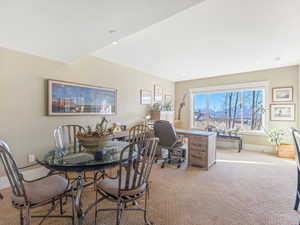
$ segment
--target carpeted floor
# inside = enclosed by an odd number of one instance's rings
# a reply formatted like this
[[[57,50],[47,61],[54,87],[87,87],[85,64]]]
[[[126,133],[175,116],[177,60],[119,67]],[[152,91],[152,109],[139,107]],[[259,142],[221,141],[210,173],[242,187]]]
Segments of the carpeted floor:
[[[201,170],[196,168],[185,168],[177,169],[171,166],[162,169],[156,164],[151,177],[152,182],[150,195],[149,212],[151,220],[157,225],[295,225],[299,223],[300,215],[293,210],[296,182],[296,165],[294,161],[290,160],[280,159],[272,155],[248,151],[243,151],[239,153],[229,150],[219,150],[217,156],[218,160],[217,164],[208,171]],[[17,211],[11,208],[9,200],[9,191],[4,191],[6,199],[0,202],[0,225],[12,225],[19,224]],[[123,224],[132,225],[139,225],[143,224],[143,217],[137,212],[129,212],[124,215]],[[105,212],[100,215],[98,219],[98,225],[106,225],[115,224],[115,213]],[[44,224],[59,225],[63,225],[72,224],[67,220],[48,219]],[[84,202],[87,203],[93,200],[94,196],[92,189],[88,189],[84,196]],[[93,212],[87,216],[86,225],[93,224]],[[37,224],[38,220],[34,219],[34,224]]]

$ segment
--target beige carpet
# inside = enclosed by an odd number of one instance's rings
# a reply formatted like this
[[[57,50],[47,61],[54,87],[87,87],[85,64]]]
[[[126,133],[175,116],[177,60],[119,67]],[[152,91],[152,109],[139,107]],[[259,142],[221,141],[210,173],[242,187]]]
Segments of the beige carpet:
[[[156,165],[151,178],[152,184],[149,207],[150,218],[157,225],[294,225],[298,224],[300,217],[293,209],[295,195],[296,179],[296,166],[294,161],[290,160],[280,159],[274,156],[266,154],[247,151],[242,151],[240,154],[235,151],[226,150],[218,151],[217,156],[218,160],[217,164],[208,171],[200,170],[196,168],[185,168],[177,169],[171,166],[163,169]],[[5,200],[1,201],[0,210],[0,225],[13,225],[18,224],[17,210],[11,209],[8,195],[8,191],[4,191],[5,196]],[[143,216],[135,212],[129,212],[124,214],[124,220],[123,224],[134,225],[139,225],[143,224]],[[115,218],[115,214],[106,212],[101,214],[98,219],[98,225],[105,225],[114,224]],[[59,225],[71,224],[70,221],[64,220],[48,219],[44,224]],[[87,203],[93,199],[94,195],[91,189],[85,193],[84,200]],[[87,216],[87,220],[86,224],[93,224],[93,212]],[[33,219],[34,224],[37,224],[37,220]]]

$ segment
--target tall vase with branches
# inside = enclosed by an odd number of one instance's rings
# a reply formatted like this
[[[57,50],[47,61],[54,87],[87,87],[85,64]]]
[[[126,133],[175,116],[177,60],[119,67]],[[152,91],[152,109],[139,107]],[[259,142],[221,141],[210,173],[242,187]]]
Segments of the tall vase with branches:
[[[180,102],[178,110],[177,118],[178,119],[174,121],[174,124],[176,128],[183,128],[183,121],[181,121],[182,117],[182,111],[185,105],[186,105],[185,101],[187,94],[184,94],[184,95],[181,102]]]
[[[185,104],[186,95],[188,94],[185,93],[182,100],[179,105],[178,111],[178,115],[177,119],[180,120],[181,120],[181,116],[182,110],[184,107],[186,103]]]

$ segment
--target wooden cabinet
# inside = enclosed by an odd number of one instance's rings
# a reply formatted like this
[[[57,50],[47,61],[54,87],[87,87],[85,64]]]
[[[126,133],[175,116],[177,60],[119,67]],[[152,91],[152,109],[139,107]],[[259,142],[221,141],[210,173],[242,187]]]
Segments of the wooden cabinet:
[[[188,138],[188,159],[189,165],[198,167],[208,169],[213,165],[215,164],[216,160],[216,134],[212,132],[206,132],[191,130],[187,130],[177,129],[176,131],[178,135],[179,134],[183,135]]]
[[[151,115],[151,120],[164,120],[168,121],[173,124],[174,123],[175,113],[174,111],[162,111],[158,112],[152,112]]]

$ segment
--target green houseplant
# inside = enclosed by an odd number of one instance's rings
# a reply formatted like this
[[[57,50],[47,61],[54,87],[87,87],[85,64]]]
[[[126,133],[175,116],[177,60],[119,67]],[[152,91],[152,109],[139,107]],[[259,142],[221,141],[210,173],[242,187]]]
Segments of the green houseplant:
[[[269,143],[275,145],[276,147],[276,151],[278,147],[278,145],[280,145],[281,144],[283,140],[283,136],[285,133],[283,130],[275,128],[272,129],[267,132],[268,138]]]
[[[293,150],[293,145],[284,143],[283,144],[284,138],[287,134],[284,130],[276,128],[273,128],[267,132],[268,138],[269,143],[275,145],[276,150],[278,157],[286,158],[290,158],[294,159],[295,158],[295,154]]]

